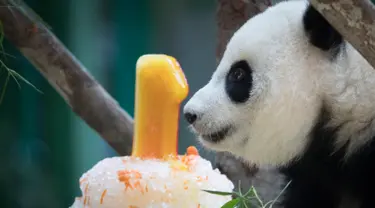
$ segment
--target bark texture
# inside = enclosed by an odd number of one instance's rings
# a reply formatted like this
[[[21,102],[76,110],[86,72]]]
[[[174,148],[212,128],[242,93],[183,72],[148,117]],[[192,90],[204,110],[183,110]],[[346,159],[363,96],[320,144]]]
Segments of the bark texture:
[[[375,65],[375,5],[369,0],[310,0],[311,4],[335,27],[337,31],[343,35],[344,39],[351,43],[366,60],[374,67]]]
[[[218,63],[224,52],[227,43],[235,31],[244,23],[250,18],[260,12],[264,11],[267,7],[271,5],[271,0],[218,0],[217,10],[216,15],[218,29],[216,55],[216,59]]]
[[[233,182],[237,189],[240,182],[241,184],[241,188],[245,193],[252,185],[256,188],[259,194],[262,198],[262,200],[267,201],[275,199],[282,189],[283,183],[283,179],[276,169],[272,167],[263,167],[259,168],[254,165],[245,163],[237,159],[229,153],[219,152],[216,155],[214,165]],[[227,43],[237,29],[241,26],[249,19],[260,12],[264,11],[269,6],[271,6],[271,0],[218,0],[217,19],[218,32],[216,56],[217,62],[219,62],[224,52]],[[279,207],[275,203],[274,207]]]
[[[49,82],[65,100],[75,113],[79,116],[92,128],[97,132],[121,155],[126,155],[131,154],[133,129],[133,120],[92,76],[87,72],[85,68],[68,50],[29,7],[21,1],[17,0],[0,0],[0,21],[2,25],[5,36],[12,44],[18,48],[21,52]]]

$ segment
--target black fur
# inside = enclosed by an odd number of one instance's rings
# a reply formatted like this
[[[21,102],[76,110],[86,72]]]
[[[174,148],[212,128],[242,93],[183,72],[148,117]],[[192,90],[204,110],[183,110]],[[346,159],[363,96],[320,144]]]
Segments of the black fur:
[[[292,180],[285,193],[285,197],[283,201],[285,208],[338,208],[344,197],[353,201],[360,205],[352,208],[375,208],[375,201],[373,191],[375,187],[375,141],[373,140],[358,152],[354,154],[346,161],[343,160],[344,155],[347,147],[345,146],[338,151],[334,153],[333,149],[335,138],[335,133],[340,127],[333,129],[329,129],[324,127],[329,118],[329,112],[323,109],[319,120],[311,133],[311,141],[303,156],[298,160],[286,167],[281,168],[281,172],[285,174],[288,180]]]
[[[345,204],[349,208],[375,208],[375,200],[372,192],[375,187],[375,140],[374,135],[370,139],[368,144],[345,160],[344,158],[348,144],[344,145],[340,150],[334,151],[334,145],[336,133],[341,127],[331,128],[327,128],[326,125],[330,117],[330,113],[324,107],[315,127],[311,131],[309,144],[301,157],[288,165],[280,168],[281,172],[285,174],[287,182],[292,180],[284,195],[283,205],[287,208],[338,208],[348,201],[356,205],[352,206]],[[303,17],[303,21],[304,29],[308,37],[311,44],[322,50],[330,53],[335,58],[345,45],[342,36],[326,21],[322,15],[309,5]],[[355,138],[351,138],[353,142]]]
[[[324,51],[328,51],[332,52],[332,55],[336,56],[340,50],[340,46],[343,46],[343,38],[336,29],[332,27],[328,21],[313,7],[309,5],[303,17],[303,21],[304,29],[309,38],[311,44]]]
[[[226,76],[225,85],[225,90],[228,96],[231,100],[233,103],[237,103],[237,104],[246,102],[249,99],[252,86],[252,72],[251,68],[247,62],[248,61],[242,60],[235,63],[231,66],[231,68]],[[240,69],[244,74],[243,78],[240,80],[235,80],[231,79],[231,77],[236,70],[237,70]]]

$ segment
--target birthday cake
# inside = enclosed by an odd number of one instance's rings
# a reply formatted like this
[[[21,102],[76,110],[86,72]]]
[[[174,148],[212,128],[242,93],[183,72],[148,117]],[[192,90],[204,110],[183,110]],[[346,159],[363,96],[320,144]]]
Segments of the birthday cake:
[[[98,207],[109,208],[125,207],[132,208],[219,208],[232,198],[229,196],[221,196],[208,193],[202,190],[209,190],[229,192],[233,191],[233,184],[226,176],[221,174],[217,169],[213,170],[210,162],[199,156],[188,151],[186,155],[162,159],[151,159],[143,160],[139,158],[129,156],[108,158],[101,161],[90,170],[81,176],[80,183],[80,188],[82,192],[82,197],[76,198],[72,208]]]
[[[82,176],[79,184],[83,196],[75,198],[72,208],[181,208],[218,208],[231,200],[231,196],[214,195],[203,190],[232,192],[234,186],[230,180],[216,169],[213,169],[210,162],[200,156],[197,149],[193,146],[189,147],[184,155],[177,155],[177,142],[179,107],[182,100],[186,98],[188,91],[187,83],[183,73],[178,63],[174,58],[164,55],[147,55],[141,57],[137,63],[135,121],[135,130],[132,155],[128,156],[107,158],[99,162]]]

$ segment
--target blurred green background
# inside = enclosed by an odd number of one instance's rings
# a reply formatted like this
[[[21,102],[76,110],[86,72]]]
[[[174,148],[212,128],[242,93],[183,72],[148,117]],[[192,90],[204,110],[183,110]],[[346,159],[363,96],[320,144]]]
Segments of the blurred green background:
[[[132,115],[134,106],[135,64],[139,56],[149,53],[164,53],[176,57],[182,66],[190,85],[189,97],[200,87],[207,82],[215,68],[215,20],[216,2],[212,0],[156,0],[33,0],[25,0],[51,27],[53,31],[61,40],[120,104],[126,110]],[[8,85],[4,101],[0,106],[0,208],[66,208],[72,204],[75,196],[80,196],[79,177],[101,159],[116,155],[108,145],[78,117],[74,114],[57,93],[49,84],[14,47],[5,41],[5,52],[16,57],[7,59],[6,64],[28,80],[45,94],[41,94],[21,81],[21,90],[13,80]],[[188,131],[186,123],[181,118],[179,137],[179,152],[183,154],[187,146],[195,143],[194,136]],[[202,150],[204,157],[213,158],[210,154]],[[4,74],[0,79],[1,89],[5,78]]]

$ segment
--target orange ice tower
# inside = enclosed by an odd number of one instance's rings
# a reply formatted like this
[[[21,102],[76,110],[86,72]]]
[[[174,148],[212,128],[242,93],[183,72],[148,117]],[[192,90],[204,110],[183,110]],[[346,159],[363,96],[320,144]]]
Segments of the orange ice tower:
[[[154,55],[144,55],[139,58],[136,65],[136,84],[135,107],[135,131],[134,135],[132,156],[147,158],[162,158],[171,155],[177,155],[178,133],[178,122],[180,106],[181,102],[186,98],[189,90],[187,82],[183,72],[179,64],[176,59],[170,56],[159,54]]]

